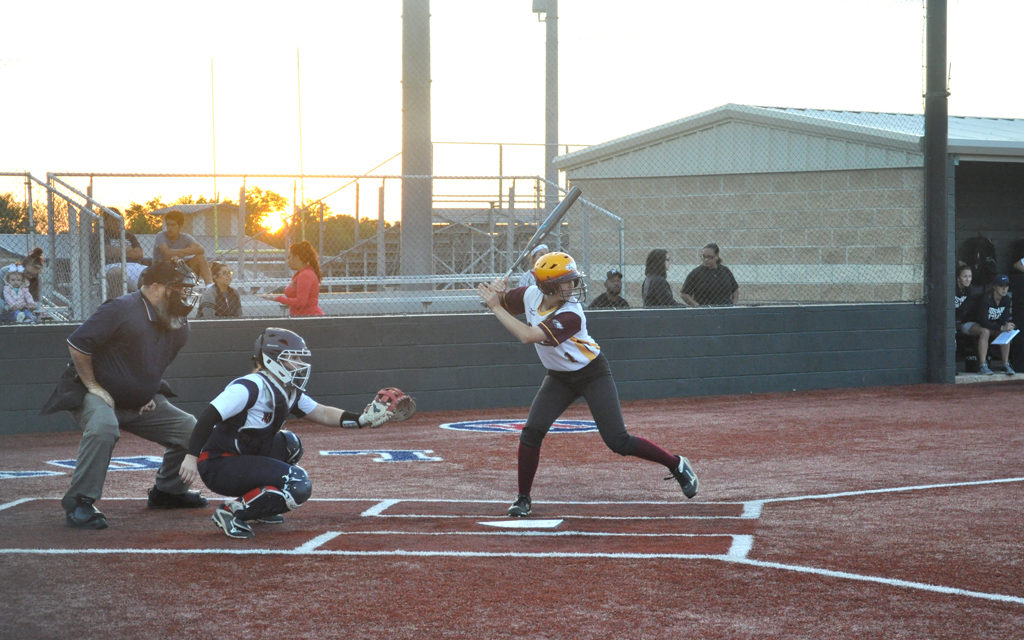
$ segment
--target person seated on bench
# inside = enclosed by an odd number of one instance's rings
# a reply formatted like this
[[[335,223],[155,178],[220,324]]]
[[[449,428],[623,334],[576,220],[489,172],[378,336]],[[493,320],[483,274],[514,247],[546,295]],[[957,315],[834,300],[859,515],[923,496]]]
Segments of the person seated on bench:
[[[1009,291],[1009,277],[1003,273],[995,276],[988,290],[975,309],[974,319],[985,331],[984,338],[979,338],[979,353],[980,373],[988,375],[993,374],[986,361],[988,343],[1002,332],[1016,329],[1012,316],[1012,301]],[[1016,374],[1009,362],[1010,343],[1006,343],[998,345],[1001,353],[1004,372],[1008,375]],[[984,355],[981,350],[983,344],[986,348]]]

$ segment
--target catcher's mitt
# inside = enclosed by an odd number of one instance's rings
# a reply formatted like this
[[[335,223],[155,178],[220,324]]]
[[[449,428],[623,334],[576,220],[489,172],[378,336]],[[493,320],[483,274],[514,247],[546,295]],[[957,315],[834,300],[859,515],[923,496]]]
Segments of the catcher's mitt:
[[[406,394],[400,389],[393,387],[390,387],[379,390],[375,398],[368,407],[378,405],[383,411],[392,413],[390,420],[396,422],[405,420],[412,416],[416,411],[416,403],[414,398]]]

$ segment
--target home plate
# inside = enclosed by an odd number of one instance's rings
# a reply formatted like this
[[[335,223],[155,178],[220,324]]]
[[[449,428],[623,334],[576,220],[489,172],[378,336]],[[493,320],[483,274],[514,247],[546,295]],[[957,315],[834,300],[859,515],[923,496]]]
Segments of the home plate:
[[[477,522],[481,525],[502,528],[529,529],[553,529],[560,525],[563,521],[562,519],[515,519],[513,520],[508,520],[484,522]]]

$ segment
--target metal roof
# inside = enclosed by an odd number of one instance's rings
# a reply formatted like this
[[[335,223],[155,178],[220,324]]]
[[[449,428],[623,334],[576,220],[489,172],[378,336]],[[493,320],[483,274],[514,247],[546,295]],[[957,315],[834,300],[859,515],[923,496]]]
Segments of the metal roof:
[[[782,130],[807,136],[846,140],[861,145],[920,154],[924,128],[924,115],[878,112],[842,111],[727,104],[716,108],[557,157],[554,164],[563,170],[572,170],[627,154],[634,154],[663,143],[729,123],[751,124],[764,129]],[[950,116],[948,120],[948,153],[965,157],[974,156],[980,159],[1024,159],[1024,119]]]

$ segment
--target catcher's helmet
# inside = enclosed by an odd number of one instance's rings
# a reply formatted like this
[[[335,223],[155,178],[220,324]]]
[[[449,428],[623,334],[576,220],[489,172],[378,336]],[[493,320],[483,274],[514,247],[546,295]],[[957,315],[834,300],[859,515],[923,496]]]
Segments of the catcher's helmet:
[[[264,330],[256,340],[253,358],[255,363],[264,369],[286,387],[293,387],[304,390],[310,376],[311,366],[301,358],[312,356],[302,337],[287,329],[270,327]]]
[[[575,298],[579,303],[586,299],[586,286],[584,282],[584,274],[578,270],[575,261],[569,254],[562,252],[551,252],[543,255],[536,261],[532,271],[538,286],[542,292],[548,295],[557,294],[560,290],[559,284],[571,280],[574,284],[571,294],[566,299]]]
[[[170,297],[169,313],[178,316],[186,316],[199,300],[200,296],[194,289],[198,283],[195,275],[186,263],[177,258],[159,262],[146,268],[139,277],[142,285],[162,284],[178,294]]]

